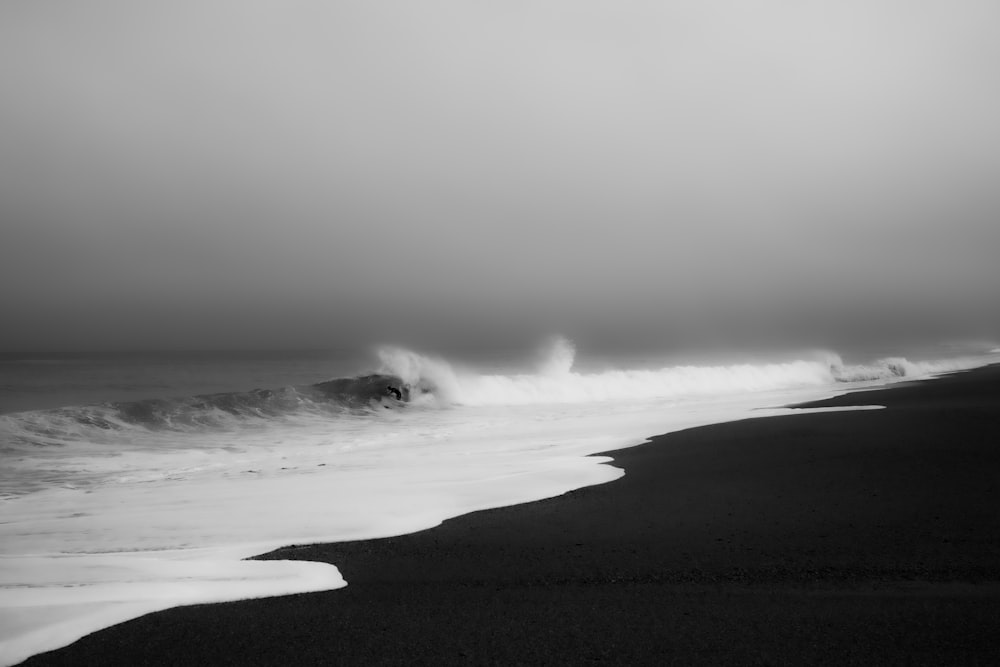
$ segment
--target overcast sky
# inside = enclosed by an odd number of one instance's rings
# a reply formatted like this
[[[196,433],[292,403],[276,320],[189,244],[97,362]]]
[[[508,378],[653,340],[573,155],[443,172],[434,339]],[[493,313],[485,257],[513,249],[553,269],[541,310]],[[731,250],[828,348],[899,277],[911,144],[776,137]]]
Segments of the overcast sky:
[[[0,347],[326,346],[389,339],[420,344],[466,339],[517,340],[556,330],[581,340],[648,341],[721,336],[782,337],[814,344],[878,334],[987,335],[998,332],[1000,292],[1000,4],[993,0],[668,0],[454,1],[219,0],[4,0],[0,10]]]

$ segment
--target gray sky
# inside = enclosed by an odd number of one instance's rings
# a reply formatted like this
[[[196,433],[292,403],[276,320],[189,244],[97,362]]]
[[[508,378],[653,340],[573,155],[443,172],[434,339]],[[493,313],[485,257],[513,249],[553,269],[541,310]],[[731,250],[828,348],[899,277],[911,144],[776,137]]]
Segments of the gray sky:
[[[1000,223],[1000,5],[994,0],[686,1],[426,1],[173,0],[169,2],[6,0],[0,8],[0,347],[324,346],[383,339],[417,343],[527,339],[548,331],[617,342],[778,336],[809,343],[919,332],[929,335],[992,335],[999,329]]]

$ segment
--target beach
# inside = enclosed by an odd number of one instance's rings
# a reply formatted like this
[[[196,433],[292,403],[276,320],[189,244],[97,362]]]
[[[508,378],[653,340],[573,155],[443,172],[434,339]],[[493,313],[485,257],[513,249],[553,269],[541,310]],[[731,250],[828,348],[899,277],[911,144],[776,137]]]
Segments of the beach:
[[[654,437],[643,445],[608,453],[625,476],[546,500],[463,515],[428,530],[386,539],[287,547],[259,558],[325,561],[337,565],[349,585],[342,590],[174,609],[145,616],[93,634],[65,648],[30,658],[27,665],[145,664],[991,664],[1000,651],[1000,365],[848,395],[805,405],[814,409],[879,404],[885,409],[815,412],[718,424]]]

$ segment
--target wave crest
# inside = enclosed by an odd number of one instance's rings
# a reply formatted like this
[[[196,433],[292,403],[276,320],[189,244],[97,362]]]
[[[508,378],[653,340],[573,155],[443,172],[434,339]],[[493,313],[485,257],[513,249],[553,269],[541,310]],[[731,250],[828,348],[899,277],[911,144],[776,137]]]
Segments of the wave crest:
[[[399,405],[410,399],[407,385],[400,377],[375,374],[351,378],[340,378],[313,385],[235,392],[85,405],[0,415],[0,447],[7,448],[22,446],[57,446],[84,440],[94,443],[126,442],[137,432],[190,432],[239,428],[256,421],[277,419],[305,413],[333,416]]]
[[[983,363],[982,359],[965,358],[934,361],[912,361],[904,357],[888,357],[867,365],[846,365],[835,352],[811,353],[808,358],[786,362],[706,366],[686,365],[652,369],[612,370],[595,373],[573,372],[576,351],[572,342],[562,337],[553,337],[545,345],[535,373],[511,374],[482,374],[454,367],[444,359],[426,356],[401,347],[383,347],[378,350],[382,372],[399,376],[412,387],[415,400],[435,401],[439,403],[476,406],[497,405],[523,405],[537,403],[573,403],[654,398],[669,399],[774,390],[798,387],[922,377],[937,373],[971,368]]]
[[[539,365],[539,373],[544,376],[558,377],[565,376],[570,373],[575,360],[576,350],[571,340],[561,336],[554,336],[546,342],[542,349],[541,361]]]
[[[0,415],[0,449],[61,445],[82,440],[99,443],[127,442],[137,429],[144,431],[198,432],[202,430],[241,428],[249,423],[306,415],[330,417],[412,404],[432,408],[454,405],[489,406],[675,399],[852,383],[896,380],[972,368],[987,362],[982,356],[930,361],[912,361],[904,357],[887,357],[868,364],[846,364],[833,352],[819,352],[791,362],[703,366],[691,365],[585,373],[573,371],[576,349],[567,338],[555,337],[546,342],[534,373],[485,374],[453,365],[446,360],[392,345],[378,348],[379,372],[370,375],[335,379],[312,385],[216,394],[91,405]]]
[[[452,365],[445,360],[420,354],[397,346],[382,346],[375,351],[380,361],[379,373],[400,378],[407,387],[411,401],[421,403],[434,399],[446,403],[458,402],[461,391],[461,384]]]
[[[837,355],[831,355],[830,371],[834,381],[843,382],[884,381],[900,378],[912,378],[972,368],[981,364],[982,360],[967,358],[961,358],[927,361],[912,361],[904,357],[886,357],[869,364],[845,365]]]

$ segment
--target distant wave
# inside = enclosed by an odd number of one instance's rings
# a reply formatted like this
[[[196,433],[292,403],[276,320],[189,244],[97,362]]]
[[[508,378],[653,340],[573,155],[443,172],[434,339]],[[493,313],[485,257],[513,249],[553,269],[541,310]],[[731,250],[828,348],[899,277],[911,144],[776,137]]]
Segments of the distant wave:
[[[855,382],[918,377],[971,368],[980,365],[982,361],[969,358],[960,358],[930,361],[911,361],[904,357],[889,357],[878,360],[872,364],[862,365],[845,365],[834,354],[835,360],[831,362],[831,374],[837,382]]]

